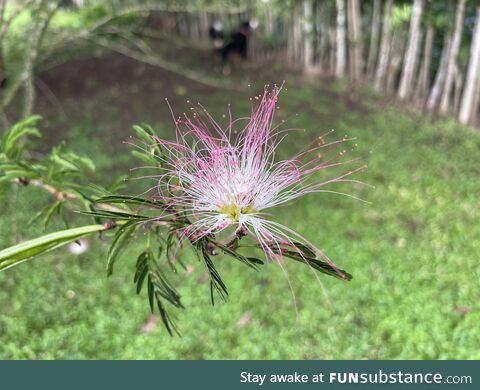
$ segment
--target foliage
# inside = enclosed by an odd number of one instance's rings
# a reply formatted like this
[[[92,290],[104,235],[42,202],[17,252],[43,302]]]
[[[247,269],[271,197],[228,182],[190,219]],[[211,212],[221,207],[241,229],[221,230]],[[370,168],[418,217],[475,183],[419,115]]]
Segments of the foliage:
[[[62,146],[54,147],[50,154],[40,159],[32,159],[27,147],[29,136],[41,137],[37,127],[40,117],[34,115],[14,125],[3,137],[0,158],[0,179],[25,186],[34,185],[44,189],[53,196],[53,202],[45,206],[32,218],[31,224],[41,220],[46,230],[52,216],[56,214],[61,218],[67,229],[24,242],[0,251],[0,271],[11,267],[89,235],[106,231],[115,230],[107,256],[107,276],[111,276],[117,261],[130,244],[133,237],[143,232],[147,235],[145,247],[137,258],[134,281],[137,286],[137,293],[141,292],[143,284],[146,280],[150,307],[153,313],[154,302],[170,335],[178,331],[165,305],[165,301],[177,308],[183,308],[179,295],[172,286],[161,267],[167,265],[176,272],[177,256],[171,254],[189,242],[210,275],[211,300],[214,304],[214,292],[224,299],[228,294],[226,285],[216,267],[213,257],[222,252],[257,271],[264,261],[241,253],[238,243],[241,235],[224,243],[212,233],[195,241],[187,236],[182,236],[182,230],[190,225],[189,217],[181,210],[160,200],[112,193],[100,186],[86,188],[72,178],[83,180],[86,172],[95,170],[95,166],[91,160],[67,150]],[[277,246],[271,248],[273,253],[305,264],[322,273],[345,280],[352,279],[349,274],[327,262],[316,258],[316,253],[305,244],[297,243],[289,247]],[[161,145],[154,141],[157,137],[152,127],[147,125],[135,125],[134,130],[143,146],[134,151],[134,155],[161,172],[165,159]],[[70,222],[65,212],[66,207],[73,207],[81,205],[80,214],[90,217],[95,224],[69,229]]]
[[[408,24],[409,21],[411,16],[412,10],[412,8],[410,4],[403,4],[399,5],[395,5],[393,8],[392,15],[392,21],[391,21],[393,30],[394,29],[396,29]]]

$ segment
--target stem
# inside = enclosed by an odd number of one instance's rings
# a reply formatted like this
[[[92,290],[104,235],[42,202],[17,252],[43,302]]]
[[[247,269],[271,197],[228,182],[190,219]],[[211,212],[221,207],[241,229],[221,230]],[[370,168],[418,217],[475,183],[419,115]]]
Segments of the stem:
[[[238,243],[241,239],[247,235],[248,235],[248,231],[245,227],[241,226],[231,235],[223,245],[231,249],[236,250],[238,247]]]
[[[35,187],[40,188],[46,191],[50,194],[57,200],[79,200],[79,197],[74,193],[66,191],[61,191],[50,185],[45,183],[41,180],[37,179],[31,180],[27,180],[20,178],[18,178],[13,180],[14,183],[20,184],[24,186],[31,185]],[[108,204],[101,203],[96,205],[100,209],[108,211],[119,212],[125,212],[125,210]]]

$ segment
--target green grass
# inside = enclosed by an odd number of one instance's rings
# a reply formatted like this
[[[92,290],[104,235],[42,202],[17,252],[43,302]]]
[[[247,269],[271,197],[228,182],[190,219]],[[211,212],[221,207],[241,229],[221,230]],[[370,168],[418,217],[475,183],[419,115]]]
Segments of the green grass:
[[[209,300],[209,286],[201,265],[189,250],[184,251],[184,260],[194,268],[193,273],[174,277],[187,309],[176,314],[182,337],[170,337],[160,323],[146,335],[141,330],[149,315],[146,296],[135,296],[133,280],[134,261],[141,247],[134,248],[118,261],[114,275],[107,279],[105,269],[107,242],[94,239],[90,251],[77,258],[62,249],[0,274],[0,358],[5,359],[311,359],[480,359],[480,334],[479,271],[480,233],[479,132],[448,121],[432,122],[416,113],[387,106],[374,96],[362,94],[352,101],[343,88],[288,83],[288,91],[281,96],[279,118],[288,119],[288,127],[309,129],[294,135],[281,152],[290,154],[330,128],[357,138],[358,147],[351,155],[361,157],[369,169],[357,177],[372,185],[374,189],[355,186],[344,187],[347,192],[369,200],[369,204],[330,194],[313,195],[275,212],[275,218],[304,235],[321,248],[337,263],[353,274],[353,280],[348,283],[320,276],[301,264],[288,264],[288,277],[296,298],[297,314],[286,274],[275,264],[269,264],[257,273],[224,257],[215,260],[230,292],[230,301],[211,307]],[[51,119],[50,129],[62,130],[70,148],[86,153],[101,164],[96,179],[112,180],[112,172],[120,173],[133,162],[121,140],[128,135],[128,124],[114,104],[108,106],[108,112],[101,115],[90,99],[66,104],[66,109],[77,113],[67,121]],[[46,200],[46,196],[30,188],[19,189],[15,198],[11,189],[3,186],[0,193],[0,248],[9,245],[13,238],[32,238],[42,231],[27,225],[29,218]],[[189,97],[203,102],[220,115],[231,101],[235,110],[246,113],[248,93],[210,92]],[[143,112],[139,105],[136,121],[151,120],[167,135],[170,130],[167,110]],[[250,320],[240,326],[239,320],[250,316]]]

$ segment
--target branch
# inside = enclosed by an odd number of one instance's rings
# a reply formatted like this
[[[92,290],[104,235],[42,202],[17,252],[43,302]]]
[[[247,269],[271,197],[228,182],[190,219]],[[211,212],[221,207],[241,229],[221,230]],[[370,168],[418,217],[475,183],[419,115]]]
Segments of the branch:
[[[165,69],[172,72],[180,74],[189,79],[205,85],[217,88],[226,88],[234,90],[242,90],[237,84],[223,81],[219,81],[218,77],[216,78],[205,75],[170,62],[158,56],[147,53],[141,53],[130,49],[122,45],[115,44],[106,39],[98,38],[91,38],[90,41],[103,47],[119,53],[125,56],[147,64]]]
[[[40,47],[51,20],[59,7],[61,0],[57,0],[47,11],[43,19],[34,27],[29,41],[27,46],[27,50],[22,70],[16,78],[10,82],[0,102],[0,112],[8,106],[15,96],[20,87],[24,84],[26,95],[23,111],[24,117],[28,116],[33,106],[34,97],[33,74]],[[37,5],[31,12],[41,13],[42,0],[35,4]],[[35,2],[33,1],[26,4],[29,6]],[[0,47],[1,43],[2,36],[0,34]],[[20,12],[25,9],[21,8]]]
[[[22,6],[20,6],[14,10],[10,16],[4,22],[3,19],[5,12],[6,4],[6,0],[4,0],[2,6],[1,14],[0,15],[2,22],[2,23],[0,27],[0,43],[6,34],[11,24],[20,14],[22,12],[36,2],[36,0],[31,0]],[[41,1],[41,0],[37,1],[40,5]]]
[[[30,185],[41,189],[49,193],[56,200],[70,200],[75,201],[80,199],[78,195],[72,192],[65,191],[61,191],[54,187],[38,179],[28,180],[18,178],[13,180],[14,183],[24,186]],[[125,210],[105,203],[95,204],[100,209],[115,212],[125,212]]]

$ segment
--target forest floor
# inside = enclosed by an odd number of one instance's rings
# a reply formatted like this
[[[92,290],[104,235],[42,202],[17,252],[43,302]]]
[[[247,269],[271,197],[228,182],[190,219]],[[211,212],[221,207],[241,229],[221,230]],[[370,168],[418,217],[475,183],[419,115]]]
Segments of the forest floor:
[[[250,98],[262,91],[264,83],[286,81],[279,103],[276,122],[285,121],[285,127],[300,129],[281,146],[280,155],[292,155],[327,130],[336,128],[338,139],[346,135],[357,138],[358,147],[349,154],[368,164],[368,170],[356,177],[375,187],[343,186],[344,191],[367,200],[370,204],[333,194],[312,195],[275,211],[273,216],[317,244],[338,264],[354,275],[349,283],[318,276],[301,264],[287,264],[287,274],[275,263],[266,264],[258,273],[220,257],[216,262],[229,290],[229,301],[210,306],[209,283],[204,270],[190,251],[183,253],[189,270],[174,278],[187,308],[176,315],[182,337],[169,337],[158,318],[150,316],[146,296],[136,296],[132,276],[138,250],[127,251],[118,262],[114,275],[107,279],[105,269],[107,243],[92,238],[89,251],[77,257],[64,248],[0,274],[0,359],[69,359],[480,359],[480,308],[479,293],[480,211],[479,202],[480,132],[448,120],[430,120],[419,113],[394,106],[367,90],[352,91],[345,85],[318,78],[305,78],[285,71],[277,64],[252,72],[248,68],[239,71],[237,87],[233,90],[206,86],[169,72],[117,56],[75,60],[40,75],[36,112],[44,116],[45,148],[65,141],[69,148],[92,158],[98,166],[91,182],[112,183],[117,175],[130,174],[129,169],[139,165],[124,142],[130,138],[133,123],[148,122],[166,138],[173,137],[172,118],[164,99],[168,99],[177,114],[190,109],[187,101],[200,102],[225,124],[229,102],[235,117],[247,116],[251,103]],[[0,191],[0,247],[41,234],[41,229],[29,226],[29,219],[48,197],[32,188],[12,188],[2,184]],[[136,182],[136,190],[142,189],[142,182]]]

